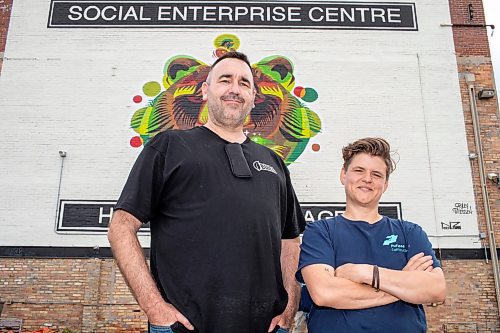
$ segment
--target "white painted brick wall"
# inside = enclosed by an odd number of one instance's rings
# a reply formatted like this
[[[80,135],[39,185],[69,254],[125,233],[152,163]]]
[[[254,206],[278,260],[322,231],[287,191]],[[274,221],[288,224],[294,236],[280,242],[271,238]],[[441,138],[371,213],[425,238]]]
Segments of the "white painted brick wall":
[[[0,221],[2,232],[0,245],[53,246],[107,246],[105,235],[65,235],[54,232],[60,164],[59,150],[66,150],[60,198],[71,200],[115,200],[140,149],[130,148],[129,139],[136,134],[129,128],[130,117],[138,107],[131,98],[142,91],[142,85],[150,80],[161,82],[164,62],[172,56],[181,54],[193,56],[208,63],[212,62],[213,40],[222,33],[235,33],[241,40],[240,51],[247,53],[253,62],[270,55],[280,54],[292,60],[295,69],[296,85],[315,88],[319,94],[317,102],[305,103],[320,116],[323,124],[322,132],[312,139],[303,154],[290,168],[298,196],[304,202],[344,202],[343,189],[338,179],[341,162],[340,149],[347,143],[364,136],[384,136],[399,154],[400,161],[383,200],[401,202],[404,218],[417,222],[430,234],[434,245],[444,247],[477,247],[477,227],[476,212],[470,215],[456,215],[451,210],[456,202],[468,203],[474,207],[474,201],[451,28],[439,24],[450,23],[448,0],[415,0],[419,27],[417,32],[395,31],[288,30],[250,29],[46,29],[50,0],[16,0],[13,7],[3,67],[0,78],[0,131],[3,135],[0,169]],[[440,222],[461,221],[462,230],[441,230]],[[319,153],[311,150],[313,142],[321,146]]]

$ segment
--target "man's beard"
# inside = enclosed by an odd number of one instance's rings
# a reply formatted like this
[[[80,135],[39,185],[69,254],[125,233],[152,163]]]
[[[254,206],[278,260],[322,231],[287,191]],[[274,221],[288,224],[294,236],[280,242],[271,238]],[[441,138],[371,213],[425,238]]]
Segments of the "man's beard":
[[[226,127],[237,128],[243,126],[247,116],[250,112],[252,108],[247,107],[248,110],[242,109],[241,112],[233,112],[227,111],[223,104],[223,99],[230,96],[223,96],[220,103],[212,103],[210,98],[207,100],[209,113],[213,118],[214,122],[219,125]],[[241,101],[244,105],[244,100],[238,97],[231,97],[236,100]]]

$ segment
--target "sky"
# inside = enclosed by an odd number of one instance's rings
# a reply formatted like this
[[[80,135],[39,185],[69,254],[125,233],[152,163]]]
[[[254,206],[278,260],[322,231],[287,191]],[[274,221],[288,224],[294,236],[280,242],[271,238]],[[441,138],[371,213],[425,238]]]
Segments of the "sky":
[[[484,10],[485,10],[486,24],[492,24],[496,26],[493,36],[491,36],[492,29],[487,28],[493,65],[494,68],[495,82],[497,93],[500,88],[500,0],[483,0]]]

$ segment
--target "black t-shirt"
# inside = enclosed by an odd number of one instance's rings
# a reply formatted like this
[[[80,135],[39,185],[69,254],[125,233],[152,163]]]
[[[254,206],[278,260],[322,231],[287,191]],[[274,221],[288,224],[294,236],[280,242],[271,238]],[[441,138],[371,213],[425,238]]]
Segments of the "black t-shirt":
[[[251,177],[237,177],[233,175],[226,151],[227,142],[205,127],[196,127],[185,131],[168,131],[158,134],[144,147],[133,168],[116,207],[132,214],[144,223],[150,221],[151,233],[151,269],[162,296],[188,318],[198,331],[203,333],[240,332],[266,332],[272,318],[284,310],[287,303],[287,295],[283,286],[280,261],[281,239],[296,238],[306,225],[291,183],[288,170],[281,159],[272,151],[247,139],[241,147],[251,172]]]

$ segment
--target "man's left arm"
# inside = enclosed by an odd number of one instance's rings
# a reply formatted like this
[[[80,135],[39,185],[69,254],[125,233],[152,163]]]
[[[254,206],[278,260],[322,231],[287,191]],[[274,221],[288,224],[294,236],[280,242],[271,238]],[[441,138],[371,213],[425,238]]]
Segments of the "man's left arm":
[[[281,257],[281,267],[284,286],[288,294],[288,302],[286,308],[282,314],[274,318],[269,328],[269,333],[273,330],[276,324],[285,329],[290,329],[292,325],[296,312],[297,312],[300,298],[300,286],[295,278],[295,273],[297,269],[300,249],[300,239],[299,237],[291,239],[282,239],[281,244],[282,244]]]
[[[288,294],[288,302],[281,321],[279,325],[284,328],[290,328],[293,322],[296,312],[297,312],[300,298],[300,286],[295,278],[295,273],[297,269],[300,249],[300,242],[299,237],[292,239],[286,239],[282,240],[282,245],[281,262],[283,279],[285,288]]]
[[[269,327],[269,332],[273,331],[276,325],[288,330],[292,326],[295,315],[298,309],[300,298],[300,286],[295,278],[296,269],[297,271],[300,249],[300,233],[305,230],[306,222],[292,184],[289,171],[281,158],[276,155],[277,159],[282,166],[285,178],[286,188],[286,203],[282,208],[282,213],[284,226],[281,237],[281,254],[280,258],[283,283],[288,295],[288,300],[287,305],[283,313],[273,318]]]

